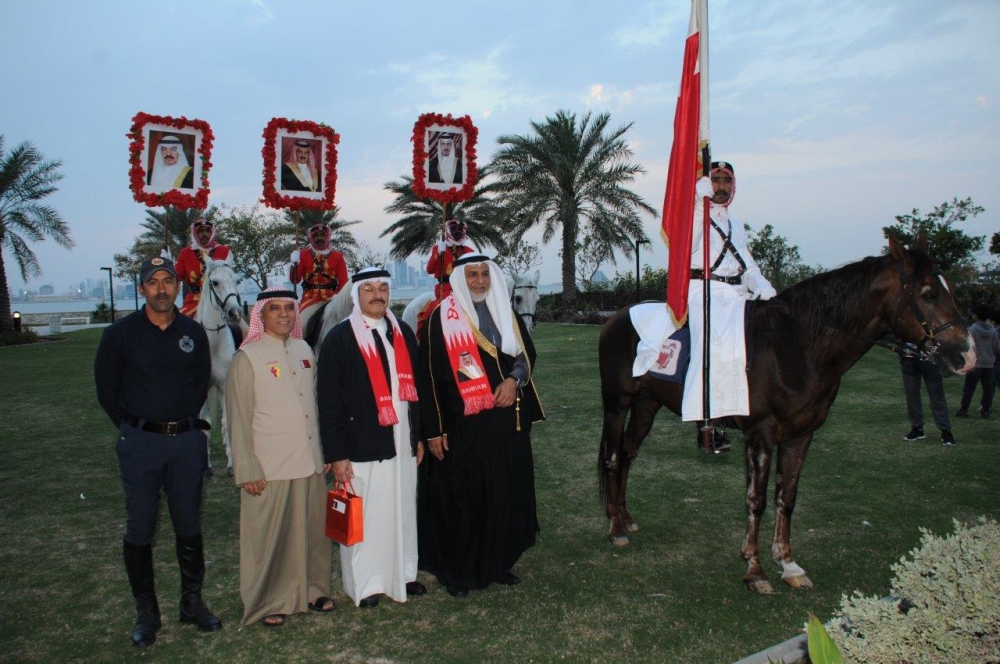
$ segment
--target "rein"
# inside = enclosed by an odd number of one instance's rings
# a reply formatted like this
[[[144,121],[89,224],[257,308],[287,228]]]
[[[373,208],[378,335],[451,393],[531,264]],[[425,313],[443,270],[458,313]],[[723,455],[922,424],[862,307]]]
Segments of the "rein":
[[[222,315],[222,323],[217,327],[211,327],[205,326],[206,331],[218,332],[229,327],[226,321],[226,305],[231,298],[235,298],[238,306],[242,307],[241,299],[238,293],[234,292],[229,293],[223,298],[220,297],[206,274],[206,280],[209,281],[209,292],[212,300],[218,307]]]
[[[536,285],[527,284],[525,285],[515,285],[511,290],[510,304],[512,308],[514,308],[515,300],[515,294],[518,289],[531,289],[538,290]],[[536,313],[523,312],[525,313],[517,312],[520,317],[525,318],[530,318],[533,326],[534,325]]]
[[[932,329],[915,302],[916,295],[914,287],[916,280],[916,274],[906,275],[902,261],[897,261],[900,282],[901,286],[892,323],[892,339],[888,340],[879,339],[875,340],[853,333],[825,322],[825,326],[879,347],[889,350],[903,357],[916,358],[925,361],[933,361],[939,350],[940,346],[936,338],[938,334],[963,321],[960,316]],[[916,344],[901,341],[897,332],[899,321],[903,311],[904,296],[908,294],[906,301],[923,332],[923,336]],[[941,276],[941,270],[935,270],[933,274]]]

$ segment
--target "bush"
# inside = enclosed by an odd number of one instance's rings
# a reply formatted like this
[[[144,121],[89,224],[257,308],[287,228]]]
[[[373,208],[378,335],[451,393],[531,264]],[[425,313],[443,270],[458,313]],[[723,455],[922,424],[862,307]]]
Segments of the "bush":
[[[29,328],[25,328],[20,332],[10,331],[0,332],[0,347],[5,346],[11,346],[35,343],[39,342],[39,338],[37,334]]]
[[[841,616],[830,621],[829,632],[847,661],[863,663],[914,662],[1000,662],[1000,526],[994,521],[981,518],[978,524],[970,527],[955,521],[955,534],[940,539],[922,528],[921,547],[911,551],[912,561],[904,557],[891,567],[896,576],[892,583],[892,596],[888,601],[856,594],[841,599]]]
[[[104,302],[100,302],[95,307],[91,315],[91,323],[111,323],[111,310],[108,304]]]

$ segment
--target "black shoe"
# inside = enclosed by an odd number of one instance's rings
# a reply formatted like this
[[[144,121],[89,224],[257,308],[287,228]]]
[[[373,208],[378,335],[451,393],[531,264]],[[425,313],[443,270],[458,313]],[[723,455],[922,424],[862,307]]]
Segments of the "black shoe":
[[[198,534],[189,536],[176,536],[176,551],[181,574],[182,588],[179,619],[182,623],[194,624],[202,631],[213,631],[222,629],[222,621],[210,611],[204,602],[201,593],[205,570],[202,534]]]
[[[517,585],[521,583],[521,578],[512,572],[508,570],[495,582],[502,585],[512,586]]]
[[[981,413],[981,418],[984,419],[989,419],[991,414],[989,410],[982,410]]]
[[[452,586],[447,586],[447,591],[452,597],[461,598],[466,598],[469,594],[469,589],[464,587]]]
[[[716,429],[713,436],[713,450],[715,454],[718,454],[730,451],[731,445],[725,430],[721,430]]]
[[[964,418],[968,418],[968,413],[966,409],[961,409],[955,413],[956,417]]]
[[[957,444],[957,442],[955,439],[951,430],[942,430],[941,434],[942,444],[944,446],[953,446]]]
[[[156,633],[161,627],[161,617],[155,591],[151,545],[138,546],[123,541],[123,557],[133,595],[136,601],[136,617],[131,635],[133,645],[139,647],[147,647],[155,643]]]
[[[361,599],[359,603],[359,608],[373,608],[377,606],[381,595],[375,594]]]
[[[925,433],[923,428],[914,426],[911,429],[909,433],[903,437],[903,441],[912,442],[917,440],[921,440],[925,438]]]
[[[417,596],[424,595],[427,591],[425,586],[421,583],[416,581],[406,583],[406,592],[407,596]]]

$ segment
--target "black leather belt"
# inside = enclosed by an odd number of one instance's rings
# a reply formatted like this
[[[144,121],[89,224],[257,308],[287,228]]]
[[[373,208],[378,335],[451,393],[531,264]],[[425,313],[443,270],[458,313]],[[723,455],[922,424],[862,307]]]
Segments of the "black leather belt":
[[[302,283],[302,290],[333,290],[337,285],[333,283],[323,284],[314,284],[305,282],[307,283]]]
[[[742,282],[742,276],[740,275],[728,277],[713,275],[709,276],[711,280],[717,281],[733,285],[740,285]],[[690,273],[690,278],[693,280],[701,280],[705,277],[702,269],[692,269]]]
[[[192,429],[205,430],[211,429],[209,423],[204,420],[193,418],[172,422],[161,422],[144,420],[128,413],[123,416],[123,422],[128,424],[143,431],[168,435],[178,435],[186,432]]]

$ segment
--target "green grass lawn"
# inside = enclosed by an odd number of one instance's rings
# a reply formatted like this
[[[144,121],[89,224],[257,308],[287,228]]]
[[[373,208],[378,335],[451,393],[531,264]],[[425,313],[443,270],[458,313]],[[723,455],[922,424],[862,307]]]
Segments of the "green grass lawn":
[[[0,659],[7,661],[116,661],[128,658],[167,661],[281,662],[286,661],[596,661],[616,657],[639,661],[731,662],[796,635],[810,612],[828,619],[844,593],[886,594],[891,564],[919,543],[919,527],[946,534],[953,519],[999,518],[1000,420],[954,420],[957,448],[942,448],[927,410],[928,439],[912,444],[900,439],[909,429],[897,360],[875,348],[848,374],[827,423],[816,435],[803,473],[792,533],[794,556],[817,586],[812,591],[792,591],[781,584],[776,565],[766,566],[779,594],[759,597],[744,590],[739,552],[745,524],[742,445],[716,459],[695,450],[694,428],[663,410],[632,469],[629,498],[631,511],[642,527],[627,548],[611,548],[596,488],[596,460],[601,422],[596,350],[598,327],[541,325],[535,338],[539,353],[536,378],[548,419],[533,430],[539,514],[542,533],[515,569],[525,580],[519,587],[492,587],[459,601],[422,573],[430,593],[401,605],[383,601],[375,610],[357,610],[342,591],[335,554],[333,591],[339,607],[331,614],[294,615],[283,629],[235,628],[243,611],[238,592],[238,493],[225,475],[207,481],[204,520],[208,568],[206,600],[227,625],[221,633],[204,634],[176,622],[179,584],[170,523],[164,507],[154,552],[160,601],[166,620],[154,646],[141,654],[128,640],[134,613],[121,558],[124,507],[113,446],[115,431],[96,403],[91,366],[100,330],[70,333],[65,342],[0,349]],[[957,410],[961,377],[945,380],[951,411]],[[770,517],[762,527],[762,551],[769,551]],[[216,466],[225,464],[220,442],[212,444]]]

